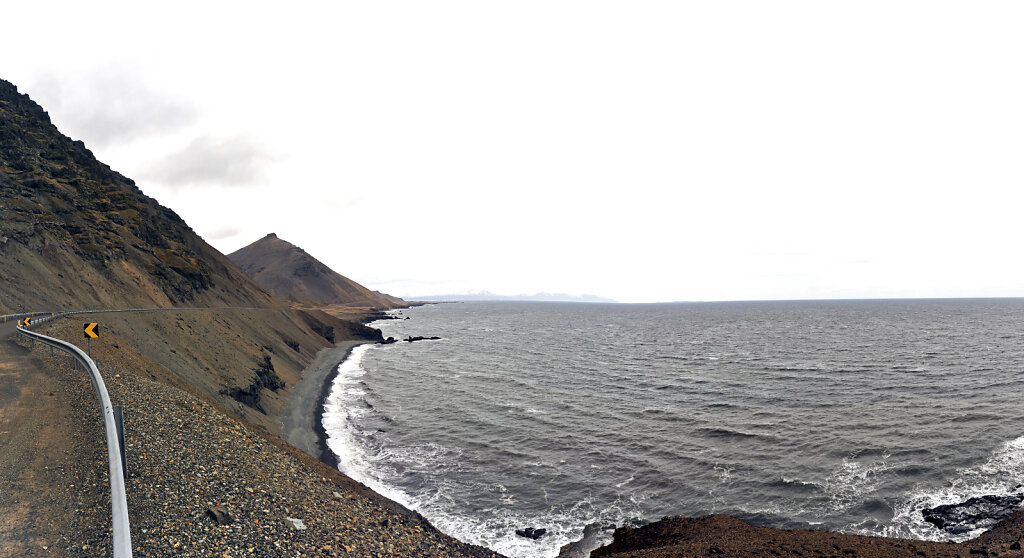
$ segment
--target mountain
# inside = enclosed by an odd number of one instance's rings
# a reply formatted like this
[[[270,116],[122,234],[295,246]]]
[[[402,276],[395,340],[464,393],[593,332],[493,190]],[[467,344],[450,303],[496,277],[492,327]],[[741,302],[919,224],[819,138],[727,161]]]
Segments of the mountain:
[[[325,307],[340,307],[373,310],[389,309],[408,305],[404,300],[373,291],[339,274],[300,248],[271,234],[227,256],[259,284],[279,299],[306,306]]]
[[[143,194],[134,182],[97,161],[81,141],[74,141],[57,131],[45,111],[10,83],[0,80],[0,237],[0,251],[6,264],[0,271],[5,296],[0,304],[11,310],[13,305],[41,309],[144,306],[203,305],[278,306],[268,293],[255,284],[230,261],[196,235],[177,214]]]
[[[315,311],[299,311],[277,300],[225,256],[201,239],[177,214],[146,195],[133,182],[97,160],[84,144],[61,134],[45,111],[9,82],[0,80],[0,285],[0,312],[144,308],[233,308],[215,311],[182,310],[139,313],[95,314],[83,319],[101,322],[102,337],[95,344],[98,351],[114,346],[114,359],[130,359],[138,373],[206,397],[246,420],[279,432],[276,416],[285,408],[289,390],[319,351],[345,339],[372,338],[380,332]],[[76,322],[53,327],[79,327],[71,339],[81,339],[81,324]]]
[[[500,295],[485,291],[463,294],[431,295],[417,296],[414,300],[430,302],[459,302],[482,301],[523,301],[546,302],[579,302],[602,303],[615,303],[615,300],[587,294],[577,296],[561,293],[544,293],[512,295]]]

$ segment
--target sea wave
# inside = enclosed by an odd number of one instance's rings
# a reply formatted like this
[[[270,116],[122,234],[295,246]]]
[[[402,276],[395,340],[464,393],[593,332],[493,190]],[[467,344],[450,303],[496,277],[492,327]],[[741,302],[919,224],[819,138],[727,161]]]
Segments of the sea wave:
[[[936,506],[963,502],[971,498],[986,495],[1010,495],[1024,482],[1024,436],[1002,443],[986,461],[976,466],[960,470],[948,484],[940,487],[920,485],[895,507],[892,522],[877,534],[895,537],[908,537],[927,540],[960,542],[980,535],[985,530],[978,530],[959,535],[952,535],[924,521],[922,511]]]

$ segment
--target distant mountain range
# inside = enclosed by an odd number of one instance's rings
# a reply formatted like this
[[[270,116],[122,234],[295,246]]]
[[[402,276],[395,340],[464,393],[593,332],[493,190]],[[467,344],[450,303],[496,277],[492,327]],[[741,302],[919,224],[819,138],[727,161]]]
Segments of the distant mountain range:
[[[500,295],[486,291],[474,292],[476,293],[433,295],[406,297],[410,300],[433,302],[490,301],[532,301],[555,302],[615,303],[615,300],[587,294],[576,296],[563,293],[544,293],[512,295]]]

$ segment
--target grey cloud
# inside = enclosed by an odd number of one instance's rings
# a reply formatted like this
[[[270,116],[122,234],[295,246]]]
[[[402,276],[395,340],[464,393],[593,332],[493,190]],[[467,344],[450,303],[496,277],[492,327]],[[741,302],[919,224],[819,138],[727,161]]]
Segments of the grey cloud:
[[[174,187],[183,187],[204,185],[227,186],[249,186],[264,183],[264,166],[275,160],[274,156],[245,136],[218,139],[204,135],[196,138],[181,151],[169,155],[151,166],[141,174],[143,178]]]
[[[209,231],[202,235],[206,240],[221,240],[239,235],[243,230],[239,227],[230,225]]]
[[[182,100],[172,98],[152,89],[136,77],[122,70],[108,68],[73,80],[63,80],[51,75],[43,76],[33,84],[30,95],[49,111],[61,129],[76,139],[83,139],[89,146],[98,147],[129,141],[154,134],[171,132],[193,123],[199,118],[196,106]]]

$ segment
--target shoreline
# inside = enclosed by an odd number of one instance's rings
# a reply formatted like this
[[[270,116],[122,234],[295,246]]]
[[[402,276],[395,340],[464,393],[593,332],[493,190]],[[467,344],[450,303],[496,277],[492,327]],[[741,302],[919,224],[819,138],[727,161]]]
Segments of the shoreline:
[[[331,370],[322,383],[320,393],[316,405],[316,410],[314,414],[314,430],[317,437],[317,447],[320,454],[319,459],[334,469],[339,469],[339,461],[337,455],[327,446],[328,436],[323,425],[323,418],[325,411],[325,403],[330,394],[335,380],[340,373],[340,368],[350,357],[355,347],[363,343],[359,343],[348,347],[341,360],[334,364]]]
[[[714,515],[694,517],[665,517],[639,528],[618,527],[611,541],[596,549],[593,536],[563,546],[558,558],[581,558],[593,553],[594,558],[667,558],[671,556],[711,556],[723,553],[736,556],[763,556],[766,550],[780,556],[795,556],[808,554],[829,555],[840,552],[871,558],[914,556],[958,557],[975,552],[996,553],[985,555],[1022,556],[1019,544],[1024,541],[1024,509],[992,527],[981,536],[959,543],[939,542],[801,529],[788,529],[752,524],[733,517]],[[292,398],[280,419],[285,441],[338,472],[339,460],[327,445],[328,437],[323,425],[324,405],[343,364],[350,358],[355,347],[374,342],[363,340],[349,340],[321,350],[304,372],[300,382],[293,387]],[[388,498],[366,488],[381,498]]]
[[[324,405],[339,371],[340,367],[350,356],[354,347],[371,342],[360,340],[339,341],[334,347],[322,349],[317,355],[313,363],[306,368],[299,383],[292,388],[291,400],[279,419],[282,430],[282,437],[285,441],[336,470],[339,464],[338,459],[327,445],[327,434],[322,424]]]

